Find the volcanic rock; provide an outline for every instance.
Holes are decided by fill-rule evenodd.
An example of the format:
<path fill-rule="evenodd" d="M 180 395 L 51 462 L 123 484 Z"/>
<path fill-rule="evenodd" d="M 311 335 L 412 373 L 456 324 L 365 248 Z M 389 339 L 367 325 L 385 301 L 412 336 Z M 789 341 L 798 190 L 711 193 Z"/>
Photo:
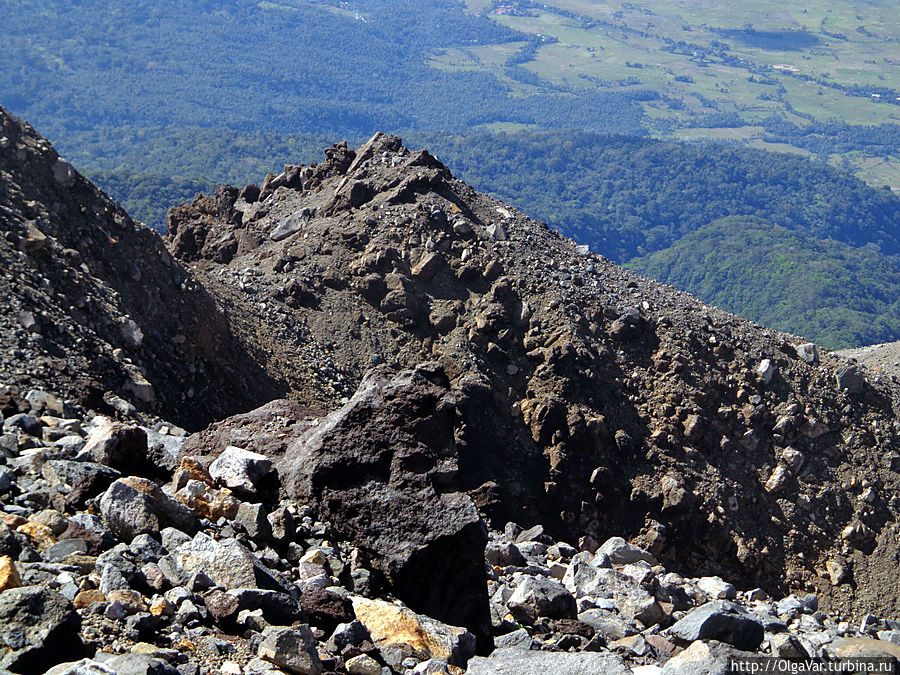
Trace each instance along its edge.
<path fill-rule="evenodd" d="M 162 528 L 171 526 L 186 531 L 195 531 L 198 525 L 194 514 L 181 503 L 164 494 L 157 485 L 146 479 L 135 477 L 127 477 L 115 481 L 104 494 L 100 500 L 100 510 L 105 524 L 120 541 L 131 541 L 135 536 L 146 533 L 153 534 L 158 533 Z"/>
<path fill-rule="evenodd" d="M 3 591 L 0 595 L 0 625 L 2 629 L 2 641 L 0 645 L 0 667 L 20 673 L 32 673 L 41 672 L 60 662 L 78 658 L 83 649 L 79 631 L 81 620 L 71 603 L 58 593 L 45 588 L 30 586 Z"/>
<path fill-rule="evenodd" d="M 451 664 L 464 666 L 475 653 L 476 642 L 474 636 L 463 628 L 446 625 L 427 616 L 419 615 L 400 605 L 378 600 L 372 600 L 354 596 L 352 600 L 356 616 L 370 634 L 372 641 L 381 652 L 388 664 L 399 669 L 404 659 L 411 658 L 421 661 L 435 658 Z"/>
<path fill-rule="evenodd" d="M 296 498 L 316 504 L 320 518 L 329 520 L 340 534 L 365 552 L 373 567 L 385 576 L 395 594 L 417 611 L 472 630 L 486 646 L 491 641 L 484 573 L 485 528 L 470 498 L 453 489 L 458 468 L 453 429 L 456 418 L 456 408 L 443 370 L 434 363 L 396 374 L 382 367 L 370 372 L 346 406 L 327 417 L 291 446 L 277 467 L 287 492 Z"/>

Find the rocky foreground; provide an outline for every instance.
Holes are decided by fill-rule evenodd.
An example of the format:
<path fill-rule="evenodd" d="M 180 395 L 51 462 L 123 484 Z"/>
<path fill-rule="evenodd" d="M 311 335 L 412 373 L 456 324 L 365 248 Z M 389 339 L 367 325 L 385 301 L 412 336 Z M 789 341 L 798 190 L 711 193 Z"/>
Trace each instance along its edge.
<path fill-rule="evenodd" d="M 15 673 L 276 672 L 441 673 L 721 672 L 735 654 L 824 655 L 896 654 L 900 545 L 900 389 L 889 372 L 868 369 L 798 338 L 767 330 L 624 270 L 459 181 L 435 157 L 379 133 L 358 150 L 335 144 L 319 165 L 295 166 L 240 189 L 228 186 L 172 210 L 166 242 L 136 222 L 82 177 L 27 125 L 0 110 L 0 407 L 3 429 L 0 439 L 0 667 Z"/>
<path fill-rule="evenodd" d="M 452 471 L 453 451 L 441 443 L 441 421 L 453 407 L 440 397 L 446 376 L 435 364 L 398 374 L 374 372 L 345 407 L 325 418 L 311 418 L 290 401 L 278 401 L 256 412 L 225 421 L 201 437 L 164 423 L 149 427 L 92 416 L 41 391 L 3 391 L 3 511 L 0 528 L 0 667 L 12 673 L 97 674 L 342 674 L 369 675 L 444 673 L 727 673 L 729 658 L 754 655 L 837 658 L 864 655 L 900 657 L 900 623 L 870 615 L 854 622 L 820 610 L 814 593 L 772 598 L 762 588 L 740 591 L 719 577 L 686 577 L 666 569 L 653 554 L 614 536 L 591 552 L 552 539 L 540 525 L 525 529 L 510 522 L 502 532 L 484 530 L 470 500 L 423 480 L 422 466 L 439 455 Z M 395 420 L 397 411 L 419 411 L 402 432 L 360 440 L 353 422 L 368 418 L 376 429 Z M 310 469 L 308 485 L 294 489 L 295 499 L 277 499 L 276 474 L 299 464 Z M 279 438 L 285 453 L 277 460 L 227 442 Z M 358 521 L 318 521 L 323 506 L 338 516 L 342 499 L 356 504 Z M 322 446 L 348 448 L 339 468 Z M 364 495 L 355 488 L 365 464 L 371 467 Z M 833 565 L 829 570 L 833 583 L 845 583 L 846 570 Z M 470 621 L 471 629 L 436 619 L 436 614 Z"/>

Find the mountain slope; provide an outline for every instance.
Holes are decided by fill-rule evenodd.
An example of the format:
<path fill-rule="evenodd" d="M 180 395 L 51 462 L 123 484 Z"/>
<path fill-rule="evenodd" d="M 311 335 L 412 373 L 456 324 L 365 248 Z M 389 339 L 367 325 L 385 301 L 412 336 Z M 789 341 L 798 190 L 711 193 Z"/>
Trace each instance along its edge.
<path fill-rule="evenodd" d="M 277 391 L 231 339 L 227 319 L 184 267 L 172 259 L 155 232 L 134 222 L 123 210 L 79 174 L 30 127 L 0 108 L 0 231 L 0 258 L 3 262 L 0 289 L 4 302 L 0 340 L 0 381 L 24 388 L 45 386 L 96 409 L 109 410 L 115 395 L 128 400 L 147 412 L 158 412 L 189 429 L 267 398 Z"/>
<path fill-rule="evenodd" d="M 900 478 L 893 470 L 898 431 L 891 422 L 898 406 L 898 389 L 887 379 L 870 375 L 829 354 L 817 355 L 799 340 L 761 328 L 580 250 L 572 241 L 462 183 L 426 151 L 410 152 L 394 137 L 378 135 L 356 152 L 340 144 L 326 150 L 327 160 L 314 166 L 293 166 L 255 186 L 219 189 L 219 199 L 200 198 L 170 212 L 169 245 L 231 317 L 239 339 L 257 349 L 269 372 L 307 406 L 327 408 L 349 395 L 372 364 L 405 367 L 426 360 L 438 360 L 449 378 L 460 413 L 455 428 L 459 467 L 442 478 L 468 491 L 494 524 L 540 522 L 556 535 L 588 547 L 612 532 L 625 532 L 675 568 L 700 570 L 772 589 L 817 589 L 825 606 L 890 613 L 898 610 L 893 558 L 898 546 L 893 527 L 900 505 L 890 497 Z M 853 571 L 856 587 L 831 586 L 821 574 L 827 562 L 837 560 Z M 857 500 L 860 484 L 872 487 L 875 499 Z"/>

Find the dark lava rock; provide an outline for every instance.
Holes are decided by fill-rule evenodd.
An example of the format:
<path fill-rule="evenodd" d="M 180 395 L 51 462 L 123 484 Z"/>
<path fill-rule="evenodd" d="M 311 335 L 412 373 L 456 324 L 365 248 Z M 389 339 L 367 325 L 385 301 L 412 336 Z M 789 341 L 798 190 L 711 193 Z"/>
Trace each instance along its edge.
<path fill-rule="evenodd" d="M 756 650 L 763 640 L 764 632 L 762 624 L 745 610 L 729 601 L 718 601 L 705 604 L 693 610 L 669 629 L 668 634 L 675 639 L 689 643 L 698 640 L 714 640 L 729 644 L 741 650 L 752 651 Z"/>
<path fill-rule="evenodd" d="M 42 475 L 53 484 L 64 484 L 70 486 L 71 490 L 66 495 L 66 503 L 76 508 L 83 507 L 86 501 L 107 489 L 111 483 L 121 476 L 120 472 L 114 469 L 95 462 L 82 462 L 60 459 L 56 459 L 47 461 L 42 468 Z"/>
<path fill-rule="evenodd" d="M 316 504 L 321 519 L 329 521 L 341 536 L 365 551 L 373 567 L 385 576 L 395 594 L 413 609 L 454 625 L 465 626 L 479 638 L 479 649 L 487 649 L 491 641 L 484 561 L 486 530 L 470 497 L 447 487 L 458 469 L 453 427 L 457 412 L 442 368 L 436 364 L 424 364 L 397 374 L 382 366 L 368 373 L 350 401 L 293 444 L 278 466 L 287 494 Z"/>
<path fill-rule="evenodd" d="M 32 586 L 7 590 L 0 594 L 0 667 L 19 673 L 39 673 L 58 663 L 77 659 L 82 655 L 83 647 L 79 633 L 81 620 L 72 603 L 58 593 L 45 588 Z"/>
<path fill-rule="evenodd" d="M 334 592 L 323 589 L 316 589 L 304 593 L 300 599 L 300 605 L 307 615 L 310 624 L 323 630 L 330 635 L 340 623 L 351 623 L 355 618 L 352 602 L 348 599 Z"/>

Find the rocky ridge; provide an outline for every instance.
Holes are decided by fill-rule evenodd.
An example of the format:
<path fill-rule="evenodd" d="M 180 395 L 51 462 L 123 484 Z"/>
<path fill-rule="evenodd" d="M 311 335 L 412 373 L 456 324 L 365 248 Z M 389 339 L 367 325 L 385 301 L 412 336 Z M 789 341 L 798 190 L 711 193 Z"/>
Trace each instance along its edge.
<path fill-rule="evenodd" d="M 782 592 L 795 587 L 822 594 L 824 606 L 860 611 L 896 611 L 897 585 L 891 561 L 897 546 L 897 389 L 890 377 L 865 370 L 796 337 L 776 333 L 698 302 L 696 298 L 630 273 L 457 180 L 431 154 L 407 150 L 397 138 L 378 134 L 357 151 L 340 144 L 326 150 L 326 161 L 314 166 L 288 166 L 259 185 L 223 189 L 170 212 L 169 247 L 230 314 L 240 339 L 260 350 L 260 363 L 305 405 L 327 409 L 348 398 L 367 370 L 381 361 L 397 369 L 434 359 L 443 365 L 457 402 L 458 483 L 497 527 L 508 521 L 543 525 L 553 534 L 589 551 L 609 535 L 625 533 L 676 567 Z M 852 584 L 832 585 L 825 570 L 830 563 L 851 570 Z"/>
<path fill-rule="evenodd" d="M 175 258 L 125 277 L 119 267 L 140 251 L 165 252 L 153 234 L 132 222 L 75 173 L 67 186 L 53 177 L 60 160 L 33 129 L 3 116 L 4 279 L 15 297 L 0 326 L 8 359 L 2 361 L 0 464 L 0 614 L 4 616 L 0 666 L 12 672 L 97 673 L 342 673 L 577 672 L 724 672 L 728 658 L 746 653 L 797 656 L 896 655 L 897 606 L 897 389 L 891 378 L 699 303 L 692 297 L 629 273 L 453 178 L 437 159 L 380 133 L 358 151 L 336 144 L 318 166 L 290 166 L 257 186 L 225 187 L 171 211 L 168 247 Z M 92 264 L 72 270 L 62 247 L 74 235 Z M 76 316 L 69 282 L 92 293 L 86 317 Z M 100 245 L 114 222 L 123 248 L 118 256 Z M 131 369 L 139 371 L 155 398 L 136 396 Z M 38 307 L 39 333 L 20 317 Z M 165 291 L 164 304 L 143 314 L 141 307 Z M 136 347 L 117 347 L 130 334 Z"/>

